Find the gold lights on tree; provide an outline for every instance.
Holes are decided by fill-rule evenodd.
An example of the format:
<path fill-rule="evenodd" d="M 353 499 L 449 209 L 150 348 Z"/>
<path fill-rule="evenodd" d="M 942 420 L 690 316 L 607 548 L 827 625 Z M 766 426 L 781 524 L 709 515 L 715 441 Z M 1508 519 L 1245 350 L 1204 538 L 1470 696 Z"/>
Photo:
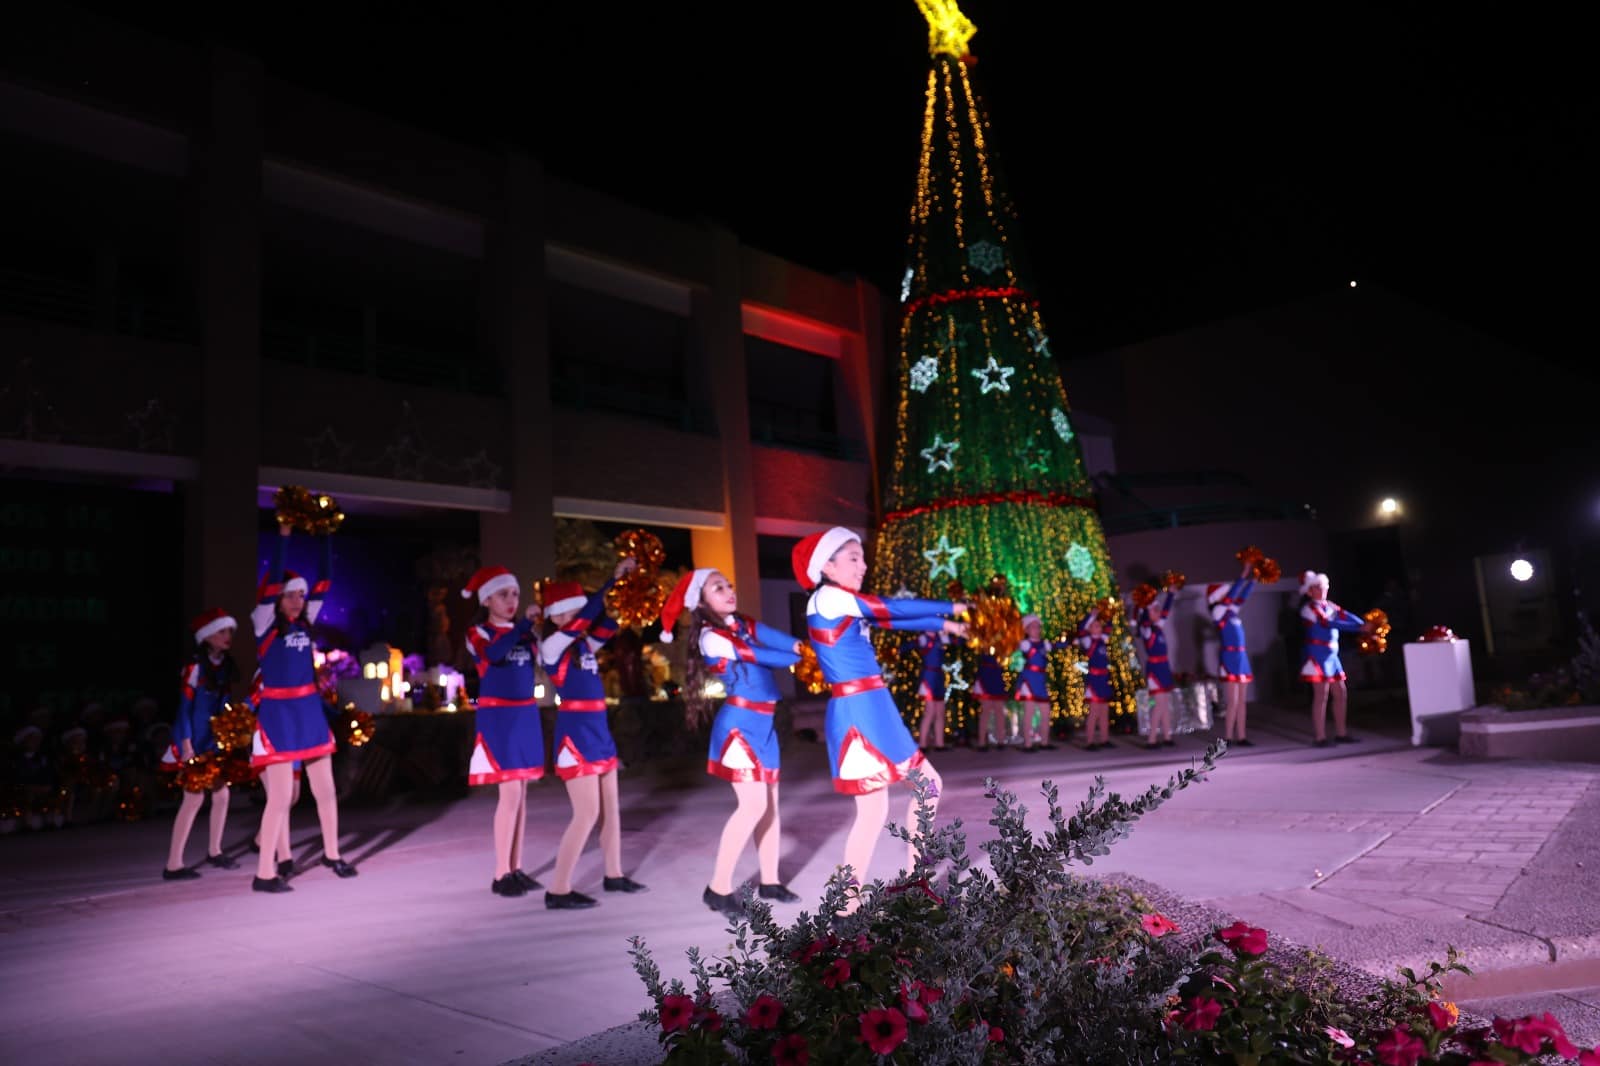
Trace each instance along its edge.
<path fill-rule="evenodd" d="M 959 59 L 969 55 L 969 42 L 977 31 L 977 27 L 962 13 L 954 0 L 917 0 L 917 6 L 929 24 L 929 51 L 931 56 L 946 55 Z"/>

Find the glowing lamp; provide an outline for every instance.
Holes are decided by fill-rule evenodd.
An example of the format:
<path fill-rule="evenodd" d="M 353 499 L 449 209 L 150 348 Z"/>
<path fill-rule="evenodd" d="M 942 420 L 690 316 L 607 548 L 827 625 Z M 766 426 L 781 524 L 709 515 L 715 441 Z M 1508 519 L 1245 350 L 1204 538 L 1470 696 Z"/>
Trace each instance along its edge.
<path fill-rule="evenodd" d="M 1519 582 L 1526 582 L 1534 576 L 1534 567 L 1528 560 L 1519 558 L 1510 564 L 1509 571 L 1512 578 Z"/>

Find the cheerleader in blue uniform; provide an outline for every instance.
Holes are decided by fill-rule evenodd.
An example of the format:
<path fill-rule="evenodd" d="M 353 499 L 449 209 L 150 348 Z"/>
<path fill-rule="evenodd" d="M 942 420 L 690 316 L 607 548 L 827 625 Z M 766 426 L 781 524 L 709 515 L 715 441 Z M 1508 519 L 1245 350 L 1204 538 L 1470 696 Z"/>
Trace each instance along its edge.
<path fill-rule="evenodd" d="M 295 871 L 291 841 L 292 810 L 298 805 L 302 791 L 303 766 L 298 759 L 291 764 L 293 782 L 287 812 L 283 821 L 275 854 L 276 860 L 276 870 L 279 877 L 286 881 L 292 877 Z M 259 709 L 262 687 L 260 667 L 253 674 L 248 699 L 253 714 Z M 259 829 L 252 840 L 251 849 L 255 852 L 261 851 Z M 260 779 L 261 773 L 259 769 L 253 771 L 256 779 Z"/>
<path fill-rule="evenodd" d="M 1326 746 L 1326 710 L 1331 690 L 1336 743 L 1351 743 L 1355 741 L 1346 731 L 1347 694 L 1346 677 L 1339 655 L 1339 632 L 1368 632 L 1372 628 L 1367 622 L 1327 599 L 1329 579 L 1327 574 L 1308 570 L 1301 575 L 1300 592 L 1302 599 L 1300 612 L 1305 631 L 1303 659 L 1300 676 L 1312 686 L 1312 721 L 1315 746 Z"/>
<path fill-rule="evenodd" d="M 1246 735 L 1246 691 L 1253 677 L 1240 610 L 1254 586 L 1252 563 L 1245 562 L 1240 577 L 1231 584 L 1215 583 L 1207 586 L 1208 607 L 1220 633 L 1220 671 L 1226 694 L 1224 715 L 1225 739 L 1241 746 L 1254 746 Z"/>
<path fill-rule="evenodd" d="M 978 721 L 978 751 L 988 751 L 991 743 L 1000 748 L 1004 747 L 1010 734 L 1007 712 L 1008 693 L 1000 663 L 987 649 L 978 653 L 976 676 L 971 691 L 980 702 Z"/>
<path fill-rule="evenodd" d="M 497 784 L 498 800 L 493 826 L 495 869 L 490 891 L 500 896 L 517 897 L 543 886 L 521 869 L 526 822 L 527 782 L 543 777 L 545 759 L 542 722 L 535 694 L 535 662 L 539 650 L 534 628 L 543 615 L 538 605 L 529 605 L 519 616 L 520 590 L 516 577 L 503 567 L 484 567 L 474 574 L 463 591 L 463 597 L 476 596 L 481 608 L 466 637 L 467 650 L 479 679 L 474 746 L 468 769 L 468 786 Z"/>
<path fill-rule="evenodd" d="M 598 900 L 572 889 L 571 879 L 578 859 L 597 820 L 603 815 L 601 840 L 604 863 L 604 891 L 636 893 L 646 887 L 622 873 L 616 748 L 607 723 L 603 681 L 599 671 L 598 652 L 619 629 L 615 620 L 603 616 L 606 591 L 638 564 L 632 557 L 621 559 L 611 579 L 589 597 L 577 582 L 547 582 L 542 589 L 547 633 L 541 645 L 541 659 L 559 698 L 554 735 L 555 773 L 565 783 L 573 814 L 560 842 L 551 888 L 545 894 L 545 906 L 553 910 L 594 907 Z"/>
<path fill-rule="evenodd" d="M 1154 600 L 1139 607 L 1135 613 L 1134 627 L 1145 649 L 1145 669 L 1147 688 L 1153 699 L 1146 748 L 1175 745 L 1172 735 L 1173 725 L 1172 702 L 1175 684 L 1169 660 L 1168 646 L 1163 624 L 1170 614 L 1177 593 L 1169 586 Z"/>
<path fill-rule="evenodd" d="M 944 655 L 948 637 L 942 633 L 922 633 L 916 637 L 914 645 L 921 652 L 922 664 L 918 693 L 925 704 L 919 725 L 919 749 L 924 750 L 945 751 L 945 716 L 946 682 L 944 667 Z"/>
<path fill-rule="evenodd" d="M 1105 622 L 1097 607 L 1089 612 L 1079 626 L 1078 642 L 1085 654 L 1088 668 L 1085 678 L 1085 698 L 1087 706 L 1086 729 L 1086 750 L 1092 751 L 1113 746 L 1109 740 L 1109 706 L 1113 699 L 1109 665 L 1108 640 L 1105 630 Z"/>
<path fill-rule="evenodd" d="M 161 770 L 177 772 L 188 759 L 217 752 L 218 746 L 210 725 L 212 715 L 219 713 L 231 695 L 237 679 L 237 667 L 228 653 L 236 626 L 235 619 L 216 607 L 195 618 L 191 627 L 196 648 L 192 659 L 182 670 L 180 704 L 171 737 L 171 744 L 161 760 Z M 186 867 L 183 857 L 189 835 L 207 793 L 184 791 L 175 820 L 163 877 L 167 880 L 188 880 L 200 877 L 199 871 Z M 228 784 L 221 782 L 211 793 L 207 864 L 224 870 L 236 869 L 239 864 L 221 851 L 230 795 Z"/>
<path fill-rule="evenodd" d="M 285 892 L 294 890 L 278 872 L 273 856 L 277 849 L 264 844 L 279 841 L 285 829 L 294 788 L 294 763 L 301 762 L 317 807 L 323 841 L 322 863 L 342 879 L 357 876 L 357 869 L 340 857 L 337 802 L 331 763 L 335 742 L 317 685 L 310 628 L 315 621 L 330 585 L 332 541 L 325 538 L 322 574 L 314 585 L 284 566 L 291 527 L 281 524 L 275 566 L 262 581 L 252 616 L 262 685 L 252 746 L 251 765 L 261 769 L 267 799 L 257 840 L 262 843 L 253 890 L 267 892 Z"/>
<path fill-rule="evenodd" d="M 966 625 L 939 616 L 965 613 L 967 604 L 933 600 L 882 598 L 859 593 L 867 568 L 859 535 L 841 526 L 803 538 L 792 551 L 792 568 L 801 587 L 812 592 L 807 604 L 808 634 L 831 693 L 825 720 L 827 750 L 835 791 L 855 797 L 856 816 L 846 841 L 844 861 L 859 881 L 867 877 L 872 855 L 887 814 L 887 787 L 916 768 L 928 781 L 928 802 L 936 808 L 942 779 L 918 748 L 887 689 L 866 627 L 869 622 L 889 628 L 965 635 Z M 915 798 L 907 807 L 906 827 L 918 824 Z M 908 868 L 916 862 L 914 847 L 908 857 Z M 847 909 L 854 910 L 858 900 L 852 899 Z"/>
<path fill-rule="evenodd" d="M 713 722 L 706 766 L 707 773 L 731 783 L 737 806 L 723 827 L 711 880 L 701 897 L 709 908 L 735 917 L 744 911 L 734 894 L 733 874 L 739 855 L 754 834 L 760 875 L 759 895 L 766 899 L 797 903 L 799 897 L 782 884 L 779 875 L 780 831 L 779 806 L 780 746 L 773 719 L 780 696 L 772 672 L 798 663 L 802 646 L 794 637 L 739 613 L 736 589 L 722 572 L 702 567 L 679 579 L 661 613 L 661 642 L 670 644 L 677 619 L 686 610 L 691 620 L 686 701 L 692 725 L 702 724 L 710 708 L 705 686 L 712 680 L 721 681 L 726 697 Z"/>
<path fill-rule="evenodd" d="M 1047 744 L 1051 709 L 1047 683 L 1048 657 L 1054 645 L 1042 638 L 1042 622 L 1038 614 L 1028 614 L 1021 619 L 1025 637 L 1018 647 L 1025 660 L 1013 690 L 1012 699 L 1020 705 L 1023 730 L 1023 751 L 1032 752 L 1051 745 Z"/>

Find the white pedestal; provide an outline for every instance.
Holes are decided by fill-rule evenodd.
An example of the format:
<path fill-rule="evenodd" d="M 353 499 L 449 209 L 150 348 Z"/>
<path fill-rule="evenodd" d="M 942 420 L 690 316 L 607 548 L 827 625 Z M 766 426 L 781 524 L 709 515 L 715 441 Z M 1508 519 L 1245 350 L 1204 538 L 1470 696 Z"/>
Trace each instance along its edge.
<path fill-rule="evenodd" d="M 1422 744 L 1427 727 L 1424 719 L 1442 715 L 1451 716 L 1474 706 L 1475 698 L 1469 641 L 1458 639 L 1454 641 L 1428 642 L 1412 642 L 1404 644 L 1404 657 L 1414 746 Z"/>

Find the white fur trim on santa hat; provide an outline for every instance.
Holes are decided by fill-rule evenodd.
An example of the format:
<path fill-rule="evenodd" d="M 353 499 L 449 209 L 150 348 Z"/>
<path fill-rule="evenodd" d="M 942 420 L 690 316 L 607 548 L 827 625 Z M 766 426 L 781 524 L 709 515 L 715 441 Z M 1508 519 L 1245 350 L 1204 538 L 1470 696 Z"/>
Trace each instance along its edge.
<path fill-rule="evenodd" d="M 1328 575 L 1311 570 L 1302 572 L 1299 589 L 1300 595 L 1306 595 L 1312 586 L 1319 585 L 1326 590 L 1330 584 Z"/>
<path fill-rule="evenodd" d="M 212 635 L 226 629 L 237 629 L 237 622 L 232 616 L 222 615 L 195 629 L 194 638 L 196 643 L 202 642 Z"/>
<path fill-rule="evenodd" d="M 850 542 L 861 540 L 860 535 L 845 527 L 835 526 L 824 532 L 813 550 L 807 568 L 807 575 L 814 584 L 821 581 L 823 567 L 838 550 Z"/>
<path fill-rule="evenodd" d="M 686 575 L 674 589 L 662 611 L 660 643 L 672 643 L 674 639 L 674 630 L 678 616 L 684 610 L 691 611 L 698 607 L 702 588 L 711 574 L 716 572 L 715 568 L 699 568 Z"/>
<path fill-rule="evenodd" d="M 1025 629 L 1031 623 L 1036 623 L 1042 625 L 1042 621 L 1039 615 L 1030 613 L 1022 617 L 1021 624 Z"/>
<path fill-rule="evenodd" d="M 32 725 L 26 725 L 15 732 L 13 736 L 13 743 L 19 745 L 30 736 L 36 736 L 42 738 L 43 734 L 41 730 L 37 727 Z"/>
<path fill-rule="evenodd" d="M 296 573 L 285 581 L 280 592 L 280 596 L 288 594 L 295 591 L 299 591 L 303 594 L 309 592 L 309 586 L 305 578 Z"/>

